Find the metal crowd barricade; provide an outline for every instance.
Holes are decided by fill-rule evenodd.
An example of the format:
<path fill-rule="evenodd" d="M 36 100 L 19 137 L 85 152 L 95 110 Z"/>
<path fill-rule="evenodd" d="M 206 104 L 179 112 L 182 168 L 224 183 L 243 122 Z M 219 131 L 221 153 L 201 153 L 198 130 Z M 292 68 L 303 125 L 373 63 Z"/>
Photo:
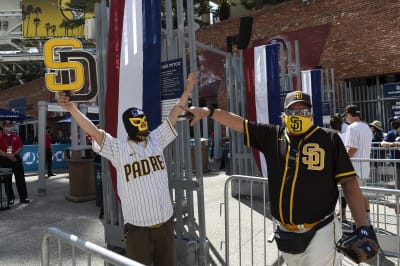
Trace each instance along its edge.
<path fill-rule="evenodd" d="M 369 177 L 366 181 L 366 185 L 369 187 L 379 187 L 391 189 L 395 189 L 398 188 L 398 176 L 399 174 L 397 168 L 400 168 L 400 159 L 371 159 L 351 158 L 351 160 L 355 166 L 359 164 L 365 163 L 369 163 L 370 168 Z"/>
<path fill-rule="evenodd" d="M 224 194 L 225 228 L 225 255 L 226 265 L 282 265 L 283 261 L 273 239 L 273 233 L 276 226 L 270 212 L 268 189 L 268 179 L 264 178 L 248 176 L 234 175 L 226 179 Z M 384 253 L 377 256 L 375 265 L 389 265 L 380 263 L 386 261 L 391 265 L 400 265 L 400 239 L 399 234 L 400 220 L 398 212 L 400 208 L 399 204 L 400 190 L 389 189 L 377 187 L 361 187 L 363 194 L 368 196 L 370 203 L 370 209 L 371 221 L 376 231 L 381 246 Z M 343 230 L 344 232 L 353 230 L 351 214 L 346 215 L 350 223 L 343 224 Z M 342 265 L 354 265 L 349 259 L 344 258 Z M 340 201 L 339 199 L 336 208 L 336 212 L 340 214 Z M 342 192 L 340 186 L 339 187 L 340 194 Z"/>
<path fill-rule="evenodd" d="M 268 189 L 267 190 L 268 178 L 235 175 L 228 178 L 225 183 L 224 197 L 225 219 L 225 253 L 226 265 L 275 265 L 279 257 L 278 250 L 275 243 L 267 240 L 273 236 L 274 229 L 274 225 L 270 215 Z"/>
<path fill-rule="evenodd" d="M 87 257 L 87 265 L 92 265 L 92 255 L 101 258 L 106 264 L 111 263 L 112 265 L 131 266 L 139 266 L 144 264 L 136 262 L 132 260 L 93 243 L 82 239 L 72 234 L 66 232 L 54 227 L 49 227 L 47 231 L 42 240 L 42 244 L 41 251 L 42 249 L 41 265 L 46 266 L 50 265 L 49 246 L 49 239 L 53 237 L 57 240 L 58 254 L 58 265 L 62 265 L 63 258 L 62 255 L 62 242 L 70 245 L 72 249 L 72 261 L 71 265 L 76 265 L 77 259 L 76 249 L 81 250 Z M 50 264 L 54 266 L 54 263 Z M 80 265 L 82 263 L 77 263 Z"/>
<path fill-rule="evenodd" d="M 392 188 L 399 189 L 400 183 L 400 152 L 399 148 L 394 147 L 388 148 L 380 147 L 378 143 L 373 143 L 371 150 L 370 171 L 370 177 L 367 183 L 367 186 L 381 187 L 388 188 Z M 352 158 L 353 163 L 360 163 L 366 160 L 364 159 L 358 159 Z"/>
<path fill-rule="evenodd" d="M 400 208 L 399 200 L 400 196 L 400 190 L 372 187 L 361 187 L 363 195 L 368 197 L 370 208 L 370 217 L 371 223 L 374 227 L 381 247 L 385 255 L 384 259 L 396 262 L 396 265 L 400 265 L 400 238 L 399 234 L 400 226 L 400 218 L 399 214 Z M 343 224 L 343 229 L 344 233 L 352 231 L 354 226 L 350 211 L 348 209 L 347 219 L 350 223 Z M 340 196 L 343 196 L 342 191 L 340 188 Z M 339 207 L 337 209 L 339 212 Z"/>

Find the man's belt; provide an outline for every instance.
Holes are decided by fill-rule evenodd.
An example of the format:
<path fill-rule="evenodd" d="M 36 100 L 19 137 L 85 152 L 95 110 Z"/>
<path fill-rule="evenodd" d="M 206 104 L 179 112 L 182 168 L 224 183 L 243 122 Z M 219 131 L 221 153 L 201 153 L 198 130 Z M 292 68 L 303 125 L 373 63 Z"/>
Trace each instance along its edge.
<path fill-rule="evenodd" d="M 159 223 L 161 224 L 151 225 L 153 226 L 149 226 L 146 228 L 155 229 L 161 227 L 164 223 Z"/>
<path fill-rule="evenodd" d="M 292 231 L 296 231 L 306 229 L 311 229 L 318 226 L 318 229 L 321 228 L 326 225 L 333 220 L 334 216 L 334 214 L 331 214 L 323 219 L 314 223 L 307 223 L 298 225 L 284 224 L 280 224 L 280 226 L 282 226 L 288 230 Z"/>

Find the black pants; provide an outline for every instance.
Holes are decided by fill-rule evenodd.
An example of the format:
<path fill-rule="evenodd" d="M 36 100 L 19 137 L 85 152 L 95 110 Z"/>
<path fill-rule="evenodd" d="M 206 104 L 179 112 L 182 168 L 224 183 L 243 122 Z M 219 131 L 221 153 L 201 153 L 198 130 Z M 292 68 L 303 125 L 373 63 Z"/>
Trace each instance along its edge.
<path fill-rule="evenodd" d="M 47 171 L 49 177 L 52 173 L 52 150 L 50 148 L 46 148 L 46 153 L 45 155 L 46 159 Z"/>
<path fill-rule="evenodd" d="M 9 159 L 5 157 L 0 157 L 0 163 L 1 167 L 7 168 L 11 168 L 13 173 L 14 173 L 16 184 L 20 200 L 24 200 L 27 199 L 27 188 L 26 186 L 24 170 L 21 158 L 17 156 L 16 155 L 17 161 L 14 162 Z M 12 178 L 7 178 L 6 183 L 6 193 L 9 201 L 11 200 L 15 200 L 15 197 L 14 192 L 12 186 Z"/>
<path fill-rule="evenodd" d="M 160 265 L 167 266 L 176 266 L 176 252 L 174 234 L 174 220 L 172 216 L 167 222 L 163 223 L 160 227 L 156 228 L 140 227 L 130 224 L 125 224 L 126 246 L 126 256 L 145 265 L 152 265 L 156 266 Z"/>

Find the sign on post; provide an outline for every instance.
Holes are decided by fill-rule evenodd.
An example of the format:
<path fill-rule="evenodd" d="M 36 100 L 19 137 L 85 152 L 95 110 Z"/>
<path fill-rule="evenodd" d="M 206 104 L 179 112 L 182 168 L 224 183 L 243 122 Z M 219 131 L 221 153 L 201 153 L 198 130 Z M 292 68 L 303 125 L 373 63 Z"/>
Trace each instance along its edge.
<path fill-rule="evenodd" d="M 97 94 L 97 84 L 96 63 L 94 57 L 89 53 L 82 50 L 82 45 L 79 40 L 71 38 L 64 38 L 60 39 L 51 39 L 46 42 L 44 46 L 44 62 L 50 71 L 45 74 L 45 80 L 46 86 L 50 91 L 55 92 L 64 91 L 70 93 L 70 100 L 77 102 L 85 102 L 94 98 Z"/>

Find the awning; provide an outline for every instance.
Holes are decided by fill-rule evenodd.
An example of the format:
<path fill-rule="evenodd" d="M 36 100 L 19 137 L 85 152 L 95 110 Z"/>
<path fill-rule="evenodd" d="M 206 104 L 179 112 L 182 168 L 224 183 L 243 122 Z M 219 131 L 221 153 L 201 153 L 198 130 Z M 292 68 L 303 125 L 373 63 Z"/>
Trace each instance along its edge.
<path fill-rule="evenodd" d="M 98 114 L 91 113 L 87 113 L 86 115 L 91 121 L 95 123 L 99 122 L 99 118 Z M 65 118 L 61 120 L 57 121 L 57 123 L 71 123 L 71 117 L 66 117 L 68 118 Z"/>
<path fill-rule="evenodd" d="M 0 108 L 0 120 L 4 120 L 19 121 L 24 120 L 30 118 L 30 117 L 23 114 L 22 114 L 15 112 L 9 110 L 3 109 Z"/>

